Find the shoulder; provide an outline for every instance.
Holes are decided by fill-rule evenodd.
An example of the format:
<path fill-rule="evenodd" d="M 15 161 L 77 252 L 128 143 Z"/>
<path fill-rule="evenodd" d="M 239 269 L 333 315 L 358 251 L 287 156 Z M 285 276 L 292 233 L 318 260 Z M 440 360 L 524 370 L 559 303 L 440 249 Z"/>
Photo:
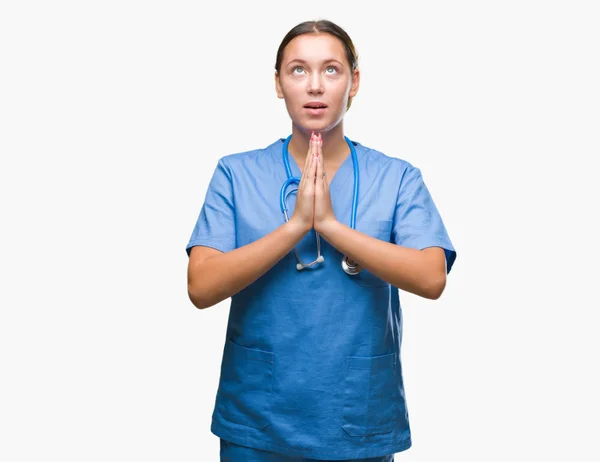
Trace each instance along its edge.
<path fill-rule="evenodd" d="M 269 162 L 278 146 L 283 144 L 281 142 L 278 138 L 276 141 L 264 147 L 228 154 L 221 157 L 218 162 L 226 168 L 230 173 L 237 172 L 247 172 L 256 168 L 261 168 L 261 164 L 265 162 Z"/>
<path fill-rule="evenodd" d="M 404 178 L 411 178 L 415 176 L 420 176 L 421 173 L 419 168 L 405 158 L 389 155 L 377 149 L 363 145 L 359 143 L 364 153 L 365 161 L 364 165 L 368 168 L 371 166 L 376 166 L 376 169 L 380 171 L 385 172 L 386 176 L 390 176 L 396 179 L 400 184 Z"/>

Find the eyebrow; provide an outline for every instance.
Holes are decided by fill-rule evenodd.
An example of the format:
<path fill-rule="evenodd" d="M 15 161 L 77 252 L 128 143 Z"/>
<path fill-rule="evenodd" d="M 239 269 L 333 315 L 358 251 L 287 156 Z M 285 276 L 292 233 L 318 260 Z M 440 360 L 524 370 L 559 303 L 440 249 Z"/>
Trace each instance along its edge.
<path fill-rule="evenodd" d="M 286 66 L 288 66 L 293 63 L 296 62 L 304 64 L 308 64 L 306 63 L 308 62 L 302 59 L 293 59 L 286 64 Z M 343 66 L 343 64 L 337 60 L 333 58 L 330 58 L 323 61 L 323 63 L 326 63 L 335 62 Z"/>

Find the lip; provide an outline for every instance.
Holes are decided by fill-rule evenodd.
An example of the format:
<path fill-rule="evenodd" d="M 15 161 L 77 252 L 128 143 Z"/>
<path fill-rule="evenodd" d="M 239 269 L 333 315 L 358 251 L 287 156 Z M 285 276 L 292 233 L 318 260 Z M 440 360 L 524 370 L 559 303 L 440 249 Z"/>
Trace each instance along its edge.
<path fill-rule="evenodd" d="M 328 106 L 324 103 L 320 101 L 310 101 L 304 105 L 305 108 L 310 105 L 313 106 L 323 106 L 327 107 Z"/>
<path fill-rule="evenodd" d="M 327 107 L 323 108 L 314 108 L 306 107 L 304 108 L 309 114 L 314 115 L 320 115 L 324 113 L 327 109 Z"/>
<path fill-rule="evenodd" d="M 316 101 L 311 101 L 307 103 L 304 105 L 304 109 L 311 115 L 321 115 L 325 112 L 327 108 L 326 104 L 320 101 L 314 100 Z M 313 108 L 308 105 L 316 105 L 314 106 L 320 105 L 325 107 L 319 108 Z"/>

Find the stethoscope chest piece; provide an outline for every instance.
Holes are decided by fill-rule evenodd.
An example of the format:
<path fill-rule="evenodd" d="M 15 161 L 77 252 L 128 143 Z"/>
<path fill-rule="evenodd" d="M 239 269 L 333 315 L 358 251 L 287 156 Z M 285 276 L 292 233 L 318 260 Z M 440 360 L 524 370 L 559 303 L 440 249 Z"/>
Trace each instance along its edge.
<path fill-rule="evenodd" d="M 359 274 L 362 270 L 362 268 L 358 263 L 346 256 L 344 256 L 341 263 L 344 272 L 350 275 L 355 275 Z"/>

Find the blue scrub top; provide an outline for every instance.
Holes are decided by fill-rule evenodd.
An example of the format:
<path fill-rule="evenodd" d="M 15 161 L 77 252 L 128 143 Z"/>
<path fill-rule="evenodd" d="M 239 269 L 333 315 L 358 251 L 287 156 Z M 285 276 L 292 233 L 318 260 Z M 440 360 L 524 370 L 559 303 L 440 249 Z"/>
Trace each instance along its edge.
<path fill-rule="evenodd" d="M 321 238 L 324 262 L 298 272 L 294 253 L 290 252 L 255 282 L 232 297 L 224 344 L 221 371 L 212 419 L 211 433 L 238 444 L 293 456 L 326 460 L 375 457 L 401 452 L 412 445 L 401 367 L 402 315 L 398 289 L 364 269 L 356 276 L 348 276 L 341 267 L 342 254 Z M 282 149 L 285 139 L 281 138 L 265 148 L 224 156 L 218 161 L 196 224 L 186 249 L 199 245 L 227 252 L 251 243 L 273 231 L 285 222 L 279 203 L 280 189 L 287 177 L 282 158 Z M 457 255 L 419 169 L 406 162 L 354 142 L 361 176 L 355 229 L 378 239 L 414 249 L 436 246 L 444 248 L 448 274 Z M 354 175 L 352 159 L 349 154 L 330 182 L 330 194 L 336 219 L 350 226 Z M 312 229 L 296 247 L 302 260 L 309 263 L 317 257 L 315 233 Z M 299 167 L 290 155 L 290 165 L 293 176 L 302 176 Z M 287 198 L 290 216 L 294 209 L 295 197 L 294 192 Z"/>

